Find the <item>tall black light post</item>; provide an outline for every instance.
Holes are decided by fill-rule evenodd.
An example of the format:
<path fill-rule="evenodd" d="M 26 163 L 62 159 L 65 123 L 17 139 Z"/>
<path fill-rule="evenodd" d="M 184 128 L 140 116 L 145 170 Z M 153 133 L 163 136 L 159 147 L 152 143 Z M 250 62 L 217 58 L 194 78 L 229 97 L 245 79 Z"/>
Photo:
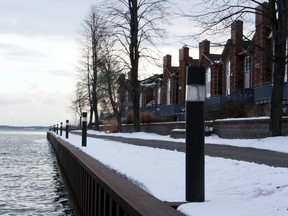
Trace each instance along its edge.
<path fill-rule="evenodd" d="M 60 125 L 60 136 L 62 136 L 63 126 L 63 122 L 61 122 Z"/>
<path fill-rule="evenodd" d="M 186 201 L 191 202 L 205 202 L 205 188 L 204 184 L 205 178 L 205 162 L 204 141 L 205 136 L 204 131 L 204 112 L 205 90 L 205 69 L 201 67 L 187 67 L 186 78 L 187 82 L 186 89 Z"/>
<path fill-rule="evenodd" d="M 65 138 L 68 139 L 69 137 L 69 120 L 66 120 L 66 126 L 65 130 L 66 134 L 65 132 Z"/>
<path fill-rule="evenodd" d="M 82 115 L 82 146 L 87 146 L 87 112 L 83 112 Z"/>

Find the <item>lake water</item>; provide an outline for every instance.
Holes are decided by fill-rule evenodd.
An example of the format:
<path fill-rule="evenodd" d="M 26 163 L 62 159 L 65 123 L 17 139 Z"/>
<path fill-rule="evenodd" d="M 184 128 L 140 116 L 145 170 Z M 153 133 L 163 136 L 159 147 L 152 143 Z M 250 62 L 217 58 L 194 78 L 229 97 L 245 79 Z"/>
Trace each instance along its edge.
<path fill-rule="evenodd" d="M 64 184 L 51 146 L 46 139 L 46 132 L 26 131 L 0 131 L 0 215 L 46 215 L 75 215 L 72 204 L 69 198 L 67 190 Z"/>

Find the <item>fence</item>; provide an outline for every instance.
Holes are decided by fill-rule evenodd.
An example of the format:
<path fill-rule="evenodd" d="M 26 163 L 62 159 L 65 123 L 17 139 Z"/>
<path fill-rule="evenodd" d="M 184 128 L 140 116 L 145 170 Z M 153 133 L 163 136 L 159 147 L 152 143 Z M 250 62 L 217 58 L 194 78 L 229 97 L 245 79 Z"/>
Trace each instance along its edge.
<path fill-rule="evenodd" d="M 52 133 L 48 131 L 47 137 L 54 149 L 59 163 L 63 169 L 65 176 L 66 176 L 72 190 L 80 211 L 82 215 L 117 216 L 136 216 L 144 215 L 151 216 L 164 215 L 162 216 L 182 215 L 182 214 L 167 204 L 162 202 L 159 200 L 109 169 L 93 158 L 63 140 L 58 138 Z"/>

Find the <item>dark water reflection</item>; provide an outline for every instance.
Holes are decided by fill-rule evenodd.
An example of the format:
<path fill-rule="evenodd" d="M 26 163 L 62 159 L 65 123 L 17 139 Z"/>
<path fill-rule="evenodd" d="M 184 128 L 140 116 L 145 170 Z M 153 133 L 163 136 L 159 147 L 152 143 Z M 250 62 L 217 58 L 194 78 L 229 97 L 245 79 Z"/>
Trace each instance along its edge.
<path fill-rule="evenodd" d="M 50 145 L 46 139 L 46 132 L 10 132 L 0 131 L 0 215 L 75 215 L 69 196 L 62 178 L 54 155 Z"/>

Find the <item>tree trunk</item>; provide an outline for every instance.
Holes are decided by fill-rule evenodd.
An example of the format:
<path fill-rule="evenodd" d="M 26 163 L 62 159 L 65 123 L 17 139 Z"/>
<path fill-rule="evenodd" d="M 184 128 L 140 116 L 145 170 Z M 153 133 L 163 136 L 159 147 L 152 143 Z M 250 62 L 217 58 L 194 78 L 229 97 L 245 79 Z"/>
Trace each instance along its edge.
<path fill-rule="evenodd" d="M 272 136 L 281 136 L 282 134 L 282 105 L 283 95 L 284 85 L 285 63 L 285 55 L 281 55 L 282 51 L 281 52 L 282 47 L 276 46 L 275 45 L 275 50 L 276 58 L 274 64 L 274 68 L 273 85 L 271 103 L 270 123 L 269 128 L 271 137 Z"/>
<path fill-rule="evenodd" d="M 96 37 L 97 37 L 96 33 L 95 14 L 93 14 L 92 27 L 91 32 L 92 30 L 92 65 L 93 75 L 92 94 L 93 106 L 95 121 L 95 130 L 98 131 L 100 130 L 99 126 L 98 107 L 98 97 L 97 93 L 98 75 L 98 65 L 97 67 L 98 62 L 97 47 L 98 45 Z"/>
<path fill-rule="evenodd" d="M 108 93 L 109 99 L 111 103 L 114 114 L 115 113 L 118 126 L 118 132 L 122 132 L 122 127 L 121 116 L 119 110 L 118 110 L 114 99 L 113 98 L 112 85 L 113 85 L 111 76 L 113 76 L 108 72 L 111 70 L 108 70 L 106 74 L 107 84 Z"/>
<path fill-rule="evenodd" d="M 276 15 L 275 0 L 269 0 L 270 6 L 269 10 L 271 19 L 271 25 L 273 33 L 274 51 L 275 58 L 274 61 L 273 88 L 272 92 L 271 105 L 270 121 L 269 130 L 271 136 L 282 136 L 282 105 L 284 85 L 285 66 L 286 56 L 286 34 L 287 36 L 286 30 L 287 8 L 287 3 L 284 3 L 284 0 L 277 1 L 278 17 Z"/>
<path fill-rule="evenodd" d="M 93 113 L 93 108 L 94 107 L 90 106 L 90 110 L 89 113 L 90 111 L 89 120 L 88 128 L 91 129 L 92 129 Z"/>
<path fill-rule="evenodd" d="M 117 121 L 118 127 L 118 132 L 122 132 L 122 125 L 121 116 L 119 112 L 118 114 L 116 114 Z"/>
<path fill-rule="evenodd" d="M 139 92 L 138 71 L 139 59 L 138 38 L 139 27 L 138 18 L 138 1 L 136 0 L 129 0 L 129 6 L 131 18 L 130 28 L 131 38 L 130 50 L 131 72 L 131 79 L 132 93 L 133 107 L 134 127 L 134 131 L 136 132 L 140 131 L 140 113 L 139 104 L 140 106 L 139 99 Z"/>

